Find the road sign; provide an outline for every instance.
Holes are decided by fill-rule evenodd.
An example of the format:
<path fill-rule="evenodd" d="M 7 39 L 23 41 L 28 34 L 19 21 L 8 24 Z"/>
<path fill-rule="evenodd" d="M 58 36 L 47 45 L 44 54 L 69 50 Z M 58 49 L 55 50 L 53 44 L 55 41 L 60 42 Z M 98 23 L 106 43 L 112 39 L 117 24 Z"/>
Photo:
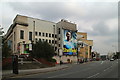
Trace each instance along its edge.
<path fill-rule="evenodd" d="M 32 49 L 32 44 L 29 44 L 29 51 L 33 50 Z"/>

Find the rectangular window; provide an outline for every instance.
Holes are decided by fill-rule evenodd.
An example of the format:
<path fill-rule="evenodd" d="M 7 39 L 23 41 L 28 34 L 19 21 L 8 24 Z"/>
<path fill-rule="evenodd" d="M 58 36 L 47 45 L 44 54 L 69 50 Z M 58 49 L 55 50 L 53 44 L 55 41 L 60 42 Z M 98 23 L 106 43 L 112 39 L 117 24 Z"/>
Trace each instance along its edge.
<path fill-rule="evenodd" d="M 57 38 L 57 35 L 55 35 L 55 38 Z"/>
<path fill-rule="evenodd" d="M 32 32 L 29 32 L 29 40 L 32 40 Z"/>
<path fill-rule="evenodd" d="M 54 38 L 54 34 L 52 34 L 53 39 Z"/>
<path fill-rule="evenodd" d="M 47 38 L 46 41 L 47 42 L 48 42 Z"/>
<path fill-rule="evenodd" d="M 60 48 L 60 43 L 59 46 Z"/>
<path fill-rule="evenodd" d="M 40 37 L 39 40 L 40 41 L 41 41 Z"/>
<path fill-rule="evenodd" d="M 60 29 L 59 27 L 58 33 L 60 34 Z"/>
<path fill-rule="evenodd" d="M 44 43 L 44 38 L 43 41 Z"/>
<path fill-rule="evenodd" d="M 20 30 L 20 39 L 24 39 L 24 31 L 22 30 Z"/>
<path fill-rule="evenodd" d="M 55 52 L 57 49 L 57 47 L 55 47 Z"/>
<path fill-rule="evenodd" d="M 46 37 L 48 37 L 48 33 L 46 33 Z"/>
<path fill-rule="evenodd" d="M 49 43 L 51 43 L 51 40 L 49 40 Z"/>
<path fill-rule="evenodd" d="M 37 36 L 37 32 L 35 32 L 36 37 Z"/>
<path fill-rule="evenodd" d="M 51 37 L 51 34 L 49 32 L 49 37 Z"/>
<path fill-rule="evenodd" d="M 41 36 L 41 32 L 39 32 L 39 36 Z"/>
<path fill-rule="evenodd" d="M 60 38 L 59 39 L 60 41 Z"/>
<path fill-rule="evenodd" d="M 44 36 L 44 32 L 42 35 Z"/>

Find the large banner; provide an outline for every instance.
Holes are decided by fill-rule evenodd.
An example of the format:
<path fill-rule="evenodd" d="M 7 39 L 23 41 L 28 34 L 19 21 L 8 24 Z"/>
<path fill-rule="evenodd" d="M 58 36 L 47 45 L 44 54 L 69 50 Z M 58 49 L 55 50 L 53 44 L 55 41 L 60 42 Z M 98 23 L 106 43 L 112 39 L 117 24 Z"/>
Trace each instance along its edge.
<path fill-rule="evenodd" d="M 77 43 L 76 36 L 77 38 L 76 32 L 74 32 L 67 30 L 63 30 L 63 55 L 77 55 Z"/>

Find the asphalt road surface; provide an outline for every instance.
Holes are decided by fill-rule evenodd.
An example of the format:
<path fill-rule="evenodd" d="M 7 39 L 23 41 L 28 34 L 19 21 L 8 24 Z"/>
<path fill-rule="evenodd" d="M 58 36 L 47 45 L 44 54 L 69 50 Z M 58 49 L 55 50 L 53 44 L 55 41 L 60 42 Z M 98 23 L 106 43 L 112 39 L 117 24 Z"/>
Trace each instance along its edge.
<path fill-rule="evenodd" d="M 16 78 L 118 78 L 118 60 L 114 60 L 116 61 L 95 61 L 82 64 L 68 64 L 69 68 L 61 70 L 51 72 L 43 73 L 35 74 L 20 76 Z"/>

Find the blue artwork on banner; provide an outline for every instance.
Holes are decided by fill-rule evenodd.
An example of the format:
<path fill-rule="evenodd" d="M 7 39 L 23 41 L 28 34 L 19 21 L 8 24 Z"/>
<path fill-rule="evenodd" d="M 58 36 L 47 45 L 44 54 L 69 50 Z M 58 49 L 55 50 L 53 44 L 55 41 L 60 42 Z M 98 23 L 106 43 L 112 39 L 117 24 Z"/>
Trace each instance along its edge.
<path fill-rule="evenodd" d="M 77 55 L 77 43 L 76 36 L 77 38 L 76 32 L 73 32 L 68 30 L 64 30 L 63 43 L 63 55 Z"/>

